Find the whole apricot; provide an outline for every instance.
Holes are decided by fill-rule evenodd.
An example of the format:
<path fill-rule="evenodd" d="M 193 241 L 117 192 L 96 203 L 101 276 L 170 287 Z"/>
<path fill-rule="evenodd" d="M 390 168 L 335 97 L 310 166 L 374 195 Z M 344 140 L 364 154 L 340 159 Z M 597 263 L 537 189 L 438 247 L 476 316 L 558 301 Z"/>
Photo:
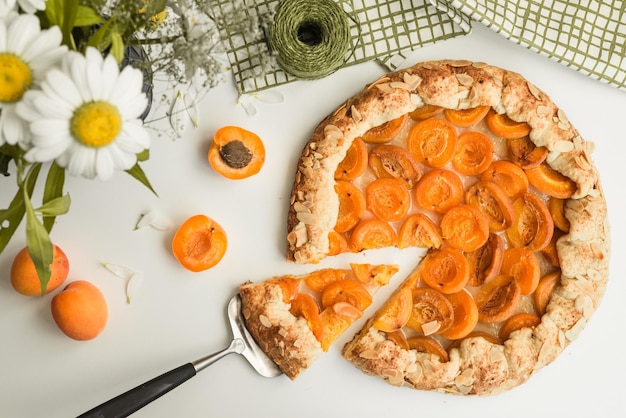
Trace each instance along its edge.
<path fill-rule="evenodd" d="M 31 258 L 27 247 L 24 247 L 16 256 L 13 261 L 10 275 L 13 288 L 18 292 L 24 295 L 31 296 L 46 294 L 58 288 L 68 277 L 70 265 L 67 257 L 60 247 L 53 245 L 53 261 L 50 265 L 51 275 L 45 289 L 42 292 L 42 287 L 33 262 Z"/>
<path fill-rule="evenodd" d="M 59 293 L 54 296 L 51 302 L 51 310 L 53 318 L 57 325 L 63 333 L 73 339 L 81 341 L 90 340 L 99 335 L 105 327 L 108 319 L 108 308 L 104 296 L 98 288 L 90 282 L 79 280 L 70 283 Z"/>

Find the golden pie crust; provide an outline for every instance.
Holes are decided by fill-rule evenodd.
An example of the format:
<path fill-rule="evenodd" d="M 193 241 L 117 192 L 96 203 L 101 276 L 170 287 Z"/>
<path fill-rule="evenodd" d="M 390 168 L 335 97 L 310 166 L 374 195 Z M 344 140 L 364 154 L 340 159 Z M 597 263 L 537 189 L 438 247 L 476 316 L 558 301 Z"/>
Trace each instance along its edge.
<path fill-rule="evenodd" d="M 557 249 L 562 277 L 538 326 L 514 332 L 503 344 L 491 343 L 480 337 L 467 338 L 456 348 L 450 350 L 448 362 L 440 362 L 438 356 L 401 348 L 385 338 L 384 333 L 371 327 L 372 320 L 344 347 L 343 356 L 365 373 L 379 377 L 393 385 L 458 394 L 495 394 L 523 383 L 536 371 L 553 361 L 568 344 L 577 337 L 599 304 L 608 280 L 609 236 L 605 201 L 597 172 L 590 157 L 593 145 L 584 139 L 548 95 L 519 74 L 482 63 L 466 61 L 430 61 L 385 75 L 345 102 L 315 128 L 299 159 L 288 212 L 287 260 L 300 263 L 317 263 L 329 254 L 329 233 L 336 225 L 339 203 L 335 189 L 334 173 L 353 141 L 370 129 L 408 113 L 426 104 L 452 109 L 465 109 L 488 105 L 515 121 L 528 123 L 531 127 L 530 138 L 535 145 L 546 147 L 549 152 L 547 161 L 550 166 L 576 183 L 577 189 L 565 206 L 565 214 L 570 223 L 570 230 L 557 241 Z"/>

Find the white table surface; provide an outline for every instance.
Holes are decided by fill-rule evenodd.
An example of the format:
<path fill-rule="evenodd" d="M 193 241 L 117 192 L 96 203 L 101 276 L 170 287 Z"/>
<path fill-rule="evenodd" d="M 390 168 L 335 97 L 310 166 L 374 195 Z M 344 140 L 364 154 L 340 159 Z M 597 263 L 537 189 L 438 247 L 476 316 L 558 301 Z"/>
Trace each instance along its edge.
<path fill-rule="evenodd" d="M 67 338 L 56 327 L 50 315 L 50 296 L 27 298 L 13 291 L 8 277 L 13 256 L 26 242 L 21 228 L 0 259 L 0 417 L 72 417 L 161 373 L 225 347 L 230 340 L 225 315 L 227 302 L 242 280 L 260 280 L 273 275 L 311 271 L 314 267 L 288 264 L 284 257 L 287 206 L 297 157 L 313 128 L 326 114 L 384 72 L 376 63 L 367 63 L 338 71 L 322 80 L 296 83 L 277 88 L 285 97 L 283 104 L 256 104 L 258 115 L 250 118 L 236 102 L 237 96 L 232 79 L 211 91 L 200 104 L 200 126 L 180 139 L 154 136 L 150 161 L 143 167 L 160 196 L 156 197 L 124 172 L 105 183 L 68 178 L 65 186 L 73 201 L 70 214 L 60 217 L 51 237 L 70 256 L 70 280 L 89 279 L 103 291 L 109 305 L 109 321 L 103 333 L 93 341 L 79 342 Z M 340 349 L 351 335 L 345 335 L 303 375 L 293 382 L 283 376 L 271 380 L 258 376 L 241 355 L 230 355 L 133 415 L 139 417 L 284 417 L 357 416 L 526 417 L 531 416 L 626 417 L 626 364 L 624 360 L 626 304 L 626 236 L 624 175 L 626 150 L 626 93 L 605 85 L 514 44 L 476 23 L 472 34 L 417 50 L 404 66 L 423 60 L 454 58 L 482 61 L 517 71 L 546 91 L 568 116 L 586 140 L 596 142 L 595 158 L 608 203 L 612 237 L 611 277 L 603 301 L 582 334 L 553 363 L 536 374 L 526 384 L 496 397 L 460 397 L 393 387 L 360 372 L 340 357 Z M 219 265 L 201 274 L 185 271 L 171 255 L 170 244 L 174 231 L 132 230 L 141 212 L 157 209 L 177 226 L 194 213 L 205 213 L 223 225 L 229 236 L 229 250 Z M 237 182 L 220 177 L 208 164 L 205 156 L 214 130 L 226 124 L 240 125 L 261 135 L 266 146 L 266 164 L 259 175 Z M 143 272 L 145 281 L 130 305 L 125 302 L 124 283 L 99 265 L 100 261 L 121 264 Z M 367 261 L 394 259 L 406 274 L 416 262 L 415 253 L 373 253 Z M 315 266 L 345 266 L 349 260 L 363 260 L 364 255 L 348 255 Z M 15 191 L 2 179 L 0 201 L 5 207 Z M 378 306 L 391 287 L 374 299 Z"/>

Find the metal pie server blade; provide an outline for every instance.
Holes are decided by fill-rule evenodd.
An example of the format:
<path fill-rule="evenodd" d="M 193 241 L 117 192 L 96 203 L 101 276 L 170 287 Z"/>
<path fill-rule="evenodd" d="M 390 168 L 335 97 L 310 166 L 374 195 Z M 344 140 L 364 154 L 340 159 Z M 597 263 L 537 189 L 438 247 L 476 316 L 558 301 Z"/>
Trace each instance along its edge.
<path fill-rule="evenodd" d="M 235 353 L 243 355 L 258 373 L 265 377 L 275 377 L 283 374 L 276 364 L 259 348 L 246 328 L 241 310 L 241 298 L 237 293 L 229 302 L 227 311 L 233 338 L 229 346 L 217 352 L 178 367 L 136 387 L 80 415 L 79 418 L 84 417 L 112 418 L 126 417 L 155 400 L 186 381 L 202 370 L 229 354 Z"/>

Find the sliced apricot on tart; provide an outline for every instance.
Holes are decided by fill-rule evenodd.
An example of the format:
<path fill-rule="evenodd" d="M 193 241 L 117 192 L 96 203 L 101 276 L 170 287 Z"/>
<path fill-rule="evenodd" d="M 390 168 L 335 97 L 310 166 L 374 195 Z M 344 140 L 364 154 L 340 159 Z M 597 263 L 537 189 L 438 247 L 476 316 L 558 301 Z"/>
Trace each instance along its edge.
<path fill-rule="evenodd" d="M 468 286 L 480 286 L 490 281 L 499 274 L 503 259 L 504 251 L 504 239 L 498 234 L 491 233 L 486 243 L 478 249 L 465 254 L 470 266 L 470 276 L 468 282 Z"/>
<path fill-rule="evenodd" d="M 397 118 L 370 129 L 362 136 L 363 141 L 370 143 L 385 143 L 390 141 L 400 133 L 406 124 L 409 116 L 405 114 Z"/>
<path fill-rule="evenodd" d="M 467 283 L 469 279 L 470 268 L 469 263 L 462 252 L 456 249 L 449 247 L 443 247 L 443 248 L 430 251 L 422 261 L 420 271 L 422 280 L 429 286 L 445 294 L 455 293 L 463 289 Z"/>
<path fill-rule="evenodd" d="M 425 336 L 414 336 L 407 339 L 407 341 L 409 348 L 421 352 L 432 354 L 438 356 L 441 362 L 445 362 L 449 361 L 449 357 L 448 353 L 441 344 L 435 339 L 431 337 Z"/>
<path fill-rule="evenodd" d="M 453 308 L 453 323 L 445 332 L 440 333 L 444 337 L 453 340 L 464 338 L 474 330 L 478 322 L 478 309 L 475 301 L 471 294 L 465 290 L 462 290 L 458 292 L 446 295 Z"/>
<path fill-rule="evenodd" d="M 334 177 L 337 180 L 341 180 L 350 181 L 355 179 L 362 175 L 367 170 L 368 164 L 368 153 L 367 148 L 363 140 L 359 137 L 354 139 L 343 160 L 339 164 L 335 172 Z"/>
<path fill-rule="evenodd" d="M 511 200 L 504 191 L 503 189 L 493 182 L 487 182 L 479 181 L 468 188 L 465 194 L 465 202 L 480 210 L 486 215 L 489 221 L 489 230 L 493 232 L 498 232 L 506 229 L 511 226 L 514 214 L 513 206 Z"/>
<path fill-rule="evenodd" d="M 366 203 L 366 208 L 370 210 L 375 216 L 384 221 L 397 221 L 402 219 L 408 212 L 411 202 L 410 194 L 401 181 L 391 178 L 379 178 L 367 185 L 365 193 Z"/>
<path fill-rule="evenodd" d="M 501 271 L 502 274 L 513 276 L 520 286 L 520 291 L 522 295 L 528 295 L 533 293 L 538 285 L 541 274 L 541 269 L 539 260 L 533 251 L 523 248 L 508 248 L 504 253 Z"/>
<path fill-rule="evenodd" d="M 548 153 L 547 147 L 538 147 L 527 137 L 525 136 L 520 138 L 511 139 L 507 141 L 507 145 L 510 159 L 522 168 L 527 169 L 535 167 L 541 164 L 546 160 Z"/>
<path fill-rule="evenodd" d="M 561 280 L 561 270 L 555 271 L 545 275 L 540 279 L 537 287 L 533 295 L 533 300 L 538 313 L 542 315 L 546 313 L 546 309 L 554 290 Z"/>
<path fill-rule="evenodd" d="M 491 281 L 482 286 L 479 290 L 475 298 L 479 314 L 479 320 L 488 323 L 492 323 L 504 321 L 514 314 L 521 297 L 521 293 L 519 283 L 511 276 L 502 274 L 497 276 Z"/>
<path fill-rule="evenodd" d="M 457 139 L 454 153 L 452 159 L 452 164 L 456 170 L 462 174 L 469 176 L 479 175 L 488 169 L 493 159 L 494 151 L 494 146 L 492 140 L 484 134 L 474 131 L 468 131 L 461 134 Z"/>
<path fill-rule="evenodd" d="M 368 286 L 381 286 L 386 285 L 394 274 L 398 272 L 399 268 L 398 265 L 380 265 L 364 264 L 350 263 L 350 266 L 355 278 L 361 283 Z"/>
<path fill-rule="evenodd" d="M 350 246 L 353 252 L 359 252 L 364 250 L 389 247 L 395 245 L 397 241 L 397 234 L 394 228 L 388 223 L 375 218 L 370 218 L 362 221 L 353 229 L 350 235 Z"/>
<path fill-rule="evenodd" d="M 440 225 L 444 242 L 453 247 L 465 252 L 473 251 L 483 246 L 487 241 L 489 237 L 489 220 L 483 212 L 476 208 L 470 205 L 462 204 L 453 207 L 445 212 L 440 222 Z"/>
<path fill-rule="evenodd" d="M 369 154 L 369 166 L 378 178 L 393 178 L 402 181 L 407 189 L 411 189 L 419 180 L 422 177 L 423 171 L 420 165 L 406 148 L 393 145 L 379 145 L 372 149 Z"/>
<path fill-rule="evenodd" d="M 427 119 L 416 124 L 410 131 L 407 140 L 407 147 L 410 153 L 415 157 L 418 162 L 423 162 L 429 166 L 438 168 L 443 166 L 449 162 L 454 152 L 457 134 L 454 126 L 449 122 L 443 119 L 438 119 Z"/>
<path fill-rule="evenodd" d="M 366 203 L 364 194 L 359 188 L 350 182 L 344 181 L 337 181 L 335 185 L 335 190 L 339 200 L 339 208 L 337 221 L 335 226 L 335 230 L 341 233 L 346 232 L 353 228 L 365 216 L 366 210 Z"/>
<path fill-rule="evenodd" d="M 526 170 L 526 174 L 531 185 L 532 185 L 540 191 L 550 196 L 561 199 L 566 199 L 570 197 L 576 192 L 577 188 L 576 183 L 567 177 L 553 169 L 547 163 L 543 163 L 535 167 Z"/>
<path fill-rule="evenodd" d="M 426 215 L 422 213 L 414 213 L 407 216 L 399 229 L 398 238 L 398 248 L 418 247 L 425 248 L 439 248 L 442 244 L 442 239 L 439 226 L 431 219 Z"/>
<path fill-rule="evenodd" d="M 406 325 L 415 331 L 425 335 L 429 335 L 444 332 L 452 325 L 454 312 L 452 305 L 443 293 L 431 288 L 422 287 L 412 289 L 412 304 L 411 315 Z"/>
<path fill-rule="evenodd" d="M 505 321 L 499 331 L 498 337 L 499 335 L 500 340 L 505 341 L 509 338 L 512 333 L 523 328 L 533 328 L 541 323 L 541 319 L 536 315 L 529 313 L 519 313 L 512 316 Z"/>
<path fill-rule="evenodd" d="M 486 115 L 489 112 L 490 108 L 489 106 L 477 106 L 477 107 L 465 109 L 445 109 L 443 113 L 446 119 L 455 125 L 459 127 L 469 127 L 478 124 Z"/>
<path fill-rule="evenodd" d="M 496 160 L 498 161 L 493 161 L 486 171 L 481 176 L 479 180 L 493 182 L 502 188 L 509 198 L 513 200 L 520 197 L 527 192 L 529 185 L 528 179 L 523 169 L 517 165 L 509 161 L 503 160 Z"/>
<path fill-rule="evenodd" d="M 343 269 L 325 268 L 327 269 L 321 269 L 308 274 L 304 281 L 307 287 L 312 290 L 316 292 L 322 292 L 331 284 L 338 281 L 347 279 L 348 271 Z"/>
<path fill-rule="evenodd" d="M 549 244 L 553 234 L 554 228 L 554 223 L 545 203 L 536 195 L 532 193 L 526 193 L 524 196 L 516 200 L 513 205 L 515 215 L 512 225 L 506 231 L 507 238 L 512 246 L 517 247 L 526 247 L 534 251 L 539 251 Z"/>
<path fill-rule="evenodd" d="M 361 311 L 365 310 L 372 302 L 372 297 L 368 290 L 363 285 L 357 281 L 348 279 L 331 282 L 324 290 L 321 296 L 322 308 L 327 308 L 339 302 L 345 302 L 349 303 Z"/>
<path fill-rule="evenodd" d="M 397 291 L 394 295 L 379 311 L 371 326 L 377 329 L 389 333 L 395 332 L 405 326 L 411 317 L 413 305 L 412 302 L 412 294 L 411 289 L 407 287 L 403 287 Z"/>
<path fill-rule="evenodd" d="M 458 174 L 450 170 L 444 169 L 435 169 L 425 174 L 417 184 L 414 190 L 414 196 L 416 204 L 424 209 L 433 211 L 440 214 L 461 203 L 463 198 L 463 184 L 461 179 Z"/>
<path fill-rule="evenodd" d="M 442 113 L 445 108 L 435 105 L 425 104 L 422 106 L 417 108 L 413 111 L 408 114 L 414 121 L 420 121 L 424 120 L 429 119 Z"/>
<path fill-rule="evenodd" d="M 493 134 L 505 139 L 513 139 L 526 136 L 530 133 L 531 127 L 525 122 L 518 122 L 513 120 L 507 115 L 503 113 L 497 113 L 494 109 L 490 109 L 485 117 L 486 124 Z"/>

